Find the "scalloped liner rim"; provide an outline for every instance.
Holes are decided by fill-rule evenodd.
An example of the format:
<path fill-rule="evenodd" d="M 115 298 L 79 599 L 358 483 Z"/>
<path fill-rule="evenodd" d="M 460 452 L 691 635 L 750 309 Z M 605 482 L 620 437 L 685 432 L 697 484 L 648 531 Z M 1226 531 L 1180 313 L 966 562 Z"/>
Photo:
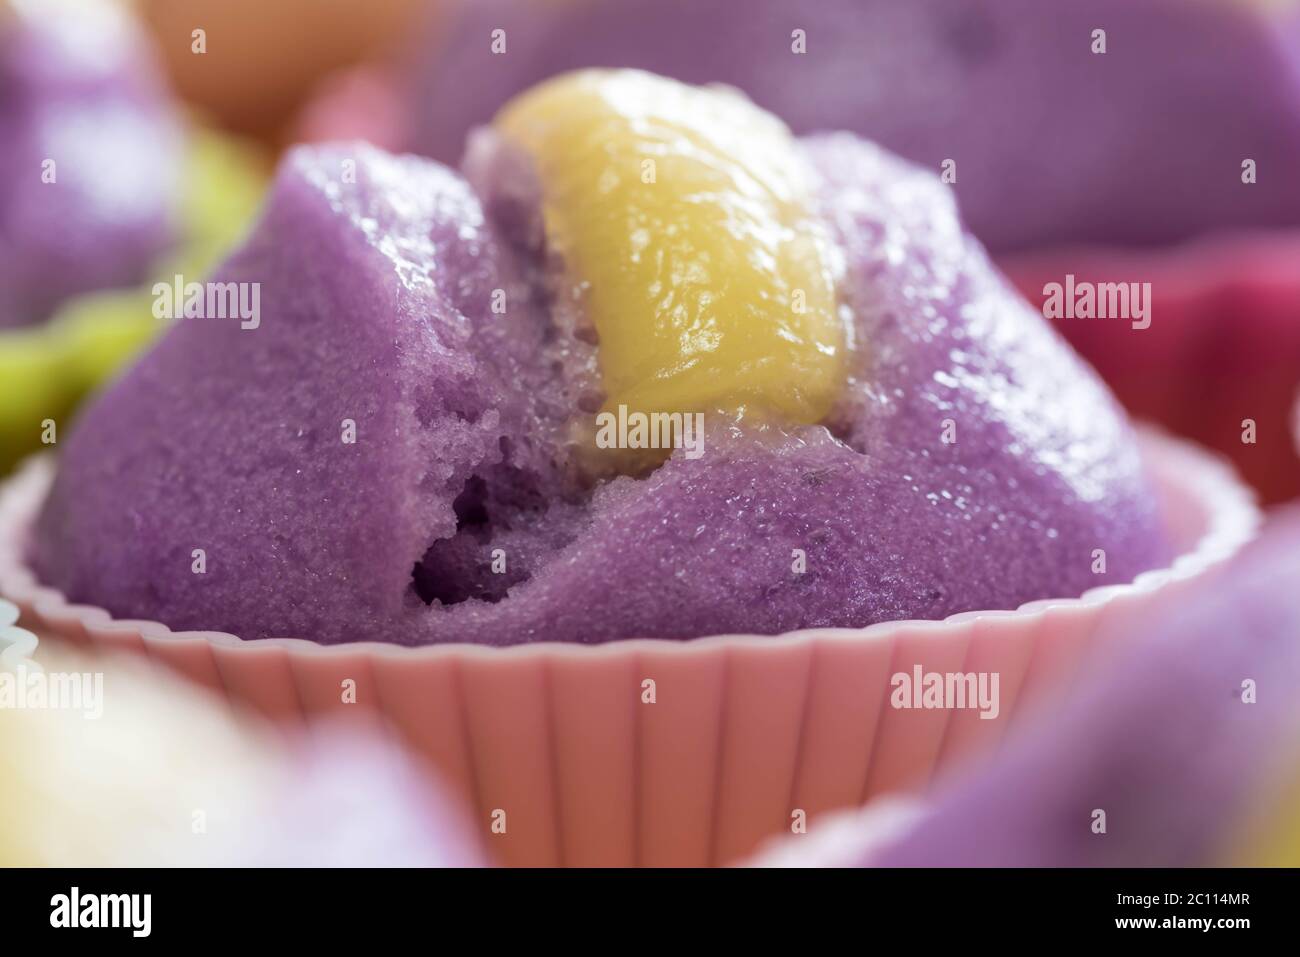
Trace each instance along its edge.
<path fill-rule="evenodd" d="M 1151 592 L 1168 583 L 1198 575 L 1232 557 L 1253 538 L 1262 521 L 1254 493 L 1239 481 L 1231 465 L 1219 456 L 1147 425 L 1137 429 L 1147 466 L 1161 459 L 1157 484 L 1175 483 L 1198 500 L 1209 525 L 1193 549 L 1178 556 L 1168 567 L 1141 572 L 1131 583 L 1096 587 L 1075 598 L 1050 598 L 1030 601 L 1013 610 L 980 610 L 957 613 L 941 620 L 910 619 L 882 622 L 863 628 L 808 628 L 776 635 L 735 634 L 709 636 L 683 641 L 651 638 L 625 639 L 597 644 L 546 641 L 500 646 L 455 642 L 413 647 L 377 642 L 355 642 L 326 646 L 301 638 L 268 638 L 250 642 L 229 633 L 213 631 L 173 631 L 162 622 L 115 618 L 104 608 L 70 603 L 60 591 L 39 584 L 21 556 L 35 509 L 53 478 L 55 467 L 50 455 L 34 456 L 0 487 L 0 595 L 61 626 L 83 625 L 156 639 L 200 639 L 221 647 L 250 646 L 250 650 L 279 648 L 299 654 L 325 658 L 361 652 L 377 656 L 427 659 L 451 655 L 517 660 L 534 656 L 638 654 L 649 650 L 687 654 L 733 645 L 760 643 L 769 647 L 793 647 L 816 640 L 882 640 L 898 633 L 944 634 L 978 619 L 1041 618 L 1051 609 L 1103 606 L 1127 595 Z"/>

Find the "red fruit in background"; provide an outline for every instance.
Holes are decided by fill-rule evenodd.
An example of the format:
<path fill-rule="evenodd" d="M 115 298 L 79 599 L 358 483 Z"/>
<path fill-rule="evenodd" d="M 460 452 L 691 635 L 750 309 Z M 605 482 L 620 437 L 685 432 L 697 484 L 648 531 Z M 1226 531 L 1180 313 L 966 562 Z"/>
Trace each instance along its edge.
<path fill-rule="evenodd" d="M 1099 371 L 1130 412 L 1226 454 L 1267 503 L 1300 497 L 1300 456 L 1297 452 L 1295 408 L 1300 392 L 1300 233 L 1256 233 L 1221 237 L 1161 250 L 1130 250 L 1102 247 L 1067 248 L 1003 257 L 999 264 L 1031 303 L 1042 305 L 1046 283 L 1064 283 L 1068 273 L 1080 282 L 1151 282 L 1150 328 L 1136 329 L 1125 318 L 1052 320 L 1075 348 Z M 1247 419 L 1255 422 L 1255 442 L 1243 441 Z"/>

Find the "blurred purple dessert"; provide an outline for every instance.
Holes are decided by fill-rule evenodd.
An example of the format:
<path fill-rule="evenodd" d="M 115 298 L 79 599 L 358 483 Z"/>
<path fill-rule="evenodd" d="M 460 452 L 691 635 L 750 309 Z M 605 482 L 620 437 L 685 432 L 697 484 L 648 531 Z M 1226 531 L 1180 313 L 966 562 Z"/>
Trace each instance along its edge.
<path fill-rule="evenodd" d="M 358 145 L 295 149 L 284 161 L 258 226 L 155 348 L 85 412 L 60 450 L 59 472 L 36 526 L 31 560 L 45 583 L 117 615 L 256 638 L 291 635 L 329 644 L 352 641 L 513 643 L 780 632 L 1003 608 L 1129 580 L 1169 559 L 1158 503 L 1128 425 L 1110 395 L 1034 310 L 1011 291 L 960 225 L 951 193 L 933 176 L 847 134 L 801 140 L 734 92 L 693 88 L 637 71 L 588 71 L 561 77 L 517 99 L 472 140 L 463 176 L 433 162 Z"/>
<path fill-rule="evenodd" d="M 1071 240 L 1140 244 L 1175 241 L 1211 228 L 1300 225 L 1300 183 L 1289 173 L 1300 165 L 1300 12 L 1294 3 L 1233 2 L 1229 0 L 913 0 L 750 1 L 741 7 L 729 0 L 575 0 L 545 4 L 522 0 L 465 0 L 448 4 L 418 51 L 408 97 L 412 148 L 447 163 L 459 159 L 466 133 L 517 93 L 557 73 L 585 67 L 635 67 L 699 84 L 716 82 L 736 86 L 801 134 L 825 130 L 851 130 L 932 170 L 949 173 L 972 231 L 995 251 Z"/>
<path fill-rule="evenodd" d="M 1126 650 L 1092 675 L 1062 711 L 1025 725 L 1003 754 L 939 791 L 932 803 L 911 806 L 905 826 L 894 826 L 858 863 L 886 866 L 1043 866 L 1180 867 L 1266 860 L 1277 863 L 1282 844 L 1290 865 L 1297 864 L 1294 805 L 1284 817 L 1258 818 L 1300 752 L 1300 617 L 1294 597 L 1300 584 L 1300 512 L 1277 516 L 1261 539 L 1224 572 L 1223 580 L 1114 637 L 1113 645 Z M 864 842 L 887 823 L 867 811 L 856 834 L 842 822 L 836 826 L 849 842 Z M 796 841 L 780 848 L 780 862 L 814 864 L 830 857 L 819 847 L 800 860 Z M 1253 830 L 1253 858 L 1239 839 Z"/>
<path fill-rule="evenodd" d="M 32 324 L 46 319 L 57 304 L 76 293 L 131 285 L 146 278 L 151 264 L 172 240 L 183 143 L 170 103 L 146 41 L 123 10 L 101 0 L 8 0 L 0 5 L 0 328 Z"/>

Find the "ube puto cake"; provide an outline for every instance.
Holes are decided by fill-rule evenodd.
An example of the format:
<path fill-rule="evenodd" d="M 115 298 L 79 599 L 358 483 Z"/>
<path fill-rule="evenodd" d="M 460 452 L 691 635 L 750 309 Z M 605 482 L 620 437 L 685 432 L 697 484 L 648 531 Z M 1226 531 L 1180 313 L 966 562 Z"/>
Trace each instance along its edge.
<path fill-rule="evenodd" d="M 156 258 L 173 241 L 183 143 L 175 113 L 146 41 L 122 8 L 100 0 L 5 0 L 0 5 L 0 233 L 0 329 L 45 321 L 54 307 L 73 294 L 142 282 Z"/>
<path fill-rule="evenodd" d="M 736 861 L 791 820 L 912 787 L 1001 734 L 1023 697 L 1058 692 L 1100 628 L 1192 587 L 1250 536 L 1255 513 L 1228 471 L 1190 446 L 1131 430 L 1103 386 L 993 268 L 959 223 L 951 192 L 933 176 L 845 133 L 802 140 L 733 91 L 694 88 L 638 71 L 594 71 L 562 76 L 513 101 L 469 143 L 461 171 L 351 143 L 291 151 L 248 240 L 210 279 L 226 318 L 195 308 L 85 411 L 49 457 L 34 461 L 0 489 L 0 587 L 40 635 L 141 652 L 290 724 L 337 710 L 342 686 L 394 724 L 488 820 L 505 813 L 492 849 L 507 864 L 703 865 Z M 891 673 L 967 667 L 1004 674 L 998 720 L 890 708 Z"/>
<path fill-rule="evenodd" d="M 741 9 L 728 0 L 574 0 L 540 3 L 523 0 L 466 0 L 443 4 L 444 17 L 417 50 L 409 98 L 413 148 L 448 163 L 458 159 L 466 133 L 520 91 L 559 72 L 586 67 L 636 67 L 695 83 L 722 82 L 739 88 L 789 123 L 796 133 L 848 129 L 935 171 L 948 167 L 971 230 L 994 251 L 1069 241 L 1160 244 L 1219 227 L 1297 225 L 1300 221 L 1300 186 L 1288 172 L 1300 165 L 1300 14 L 1295 3 L 1242 0 L 926 0 L 822 0 L 816 3 L 752 0 Z M 1255 183 L 1243 184 L 1244 161 L 1254 161 Z"/>
<path fill-rule="evenodd" d="M 118 616 L 255 638 L 304 637 L 324 644 L 368 640 L 406 644 L 584 642 L 851 627 L 1075 596 L 1097 585 L 1124 582 L 1171 559 L 1158 501 L 1129 426 L 1108 393 L 1034 311 L 1012 293 L 960 225 L 951 192 L 931 175 L 847 134 L 802 140 L 733 91 L 693 88 L 637 71 L 588 71 L 560 77 L 515 100 L 470 143 L 463 172 L 356 144 L 294 150 L 283 163 L 256 229 L 212 279 L 258 305 L 257 316 L 183 319 L 84 413 L 60 448 L 58 474 L 33 533 L 30 558 L 43 583 Z"/>

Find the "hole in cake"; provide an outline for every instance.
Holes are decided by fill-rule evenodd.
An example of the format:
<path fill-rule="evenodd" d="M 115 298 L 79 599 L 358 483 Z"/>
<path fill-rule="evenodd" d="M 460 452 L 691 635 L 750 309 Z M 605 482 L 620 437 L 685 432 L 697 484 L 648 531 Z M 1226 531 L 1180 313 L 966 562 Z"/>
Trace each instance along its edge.
<path fill-rule="evenodd" d="M 428 605 L 436 601 L 444 605 L 457 604 L 473 598 L 494 602 L 504 597 L 511 581 L 504 575 L 493 574 L 489 545 L 492 530 L 487 504 L 488 486 L 482 477 L 476 475 L 470 477 L 453 503 L 458 528 L 452 537 L 435 541 L 412 570 L 412 583 L 418 596 Z"/>
<path fill-rule="evenodd" d="M 459 533 L 468 528 L 475 528 L 488 525 L 488 516 L 485 502 L 486 494 L 486 485 L 480 477 L 472 476 L 467 482 L 463 490 L 453 503 L 453 509 L 457 517 L 457 532 Z"/>
<path fill-rule="evenodd" d="M 467 479 L 453 503 L 457 526 L 452 536 L 434 541 L 412 571 L 412 587 L 423 603 L 449 606 L 473 600 L 495 603 L 505 598 L 511 588 L 530 579 L 534 571 L 575 538 L 589 517 L 585 503 L 557 497 L 535 473 L 504 463 L 485 467 Z"/>

